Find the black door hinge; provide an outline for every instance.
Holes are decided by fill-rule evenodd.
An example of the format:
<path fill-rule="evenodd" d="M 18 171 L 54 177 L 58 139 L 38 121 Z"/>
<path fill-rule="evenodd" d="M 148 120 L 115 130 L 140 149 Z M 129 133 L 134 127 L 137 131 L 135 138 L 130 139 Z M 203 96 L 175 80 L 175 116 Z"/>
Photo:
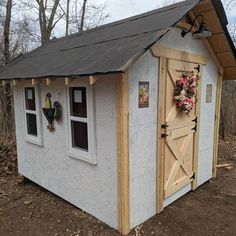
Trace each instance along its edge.
<path fill-rule="evenodd" d="M 193 131 L 197 132 L 197 125 L 194 126 L 196 127 L 194 127 L 190 130 L 195 130 Z"/>
<path fill-rule="evenodd" d="M 193 68 L 198 71 L 199 74 L 200 70 L 200 65 L 197 66 Z"/>
<path fill-rule="evenodd" d="M 162 123 L 161 128 L 165 129 L 169 127 L 167 124 L 163 124 Z"/>
<path fill-rule="evenodd" d="M 197 117 L 193 120 L 191 121 L 197 123 L 198 119 L 198 117 Z"/>
<path fill-rule="evenodd" d="M 168 137 L 168 135 L 166 134 L 161 134 L 161 137 L 164 138 Z"/>

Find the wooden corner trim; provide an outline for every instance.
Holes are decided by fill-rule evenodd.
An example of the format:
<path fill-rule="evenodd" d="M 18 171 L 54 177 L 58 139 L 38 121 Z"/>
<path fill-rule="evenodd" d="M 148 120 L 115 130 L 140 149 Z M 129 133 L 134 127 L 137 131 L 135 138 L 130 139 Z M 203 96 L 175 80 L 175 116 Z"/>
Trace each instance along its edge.
<path fill-rule="evenodd" d="M 157 119 L 157 173 L 156 180 L 157 198 L 156 196 L 157 202 L 157 213 L 159 213 L 164 210 L 164 154 L 165 150 L 164 145 L 164 140 L 161 136 L 162 131 L 161 124 L 164 124 L 165 120 L 165 94 L 162 92 L 166 90 L 165 89 L 166 84 L 165 83 L 165 79 L 167 67 L 167 59 L 162 57 L 160 57 L 159 68 L 159 78 L 158 91 L 157 102 L 158 106 Z"/>
<path fill-rule="evenodd" d="M 198 87 L 198 92 L 197 99 L 198 99 L 196 107 L 197 126 L 197 131 L 194 135 L 194 153 L 193 166 L 193 170 L 194 176 L 192 184 L 192 190 L 193 190 L 197 189 L 198 185 L 197 181 L 198 173 L 198 165 L 199 141 L 200 124 L 201 110 L 201 102 L 202 84 L 202 65 L 200 68 L 200 81 Z"/>
<path fill-rule="evenodd" d="M 129 164 L 129 87 L 128 74 L 127 72 L 116 78 L 116 126 L 117 132 L 116 130 L 117 136 L 117 164 L 118 186 L 118 230 L 121 234 L 125 235 L 130 232 L 130 182 L 129 169 L 130 171 Z"/>
<path fill-rule="evenodd" d="M 215 178 L 217 174 L 217 170 L 218 152 L 218 145 L 219 135 L 220 117 L 220 111 L 221 101 L 222 87 L 223 75 L 221 75 L 218 77 L 217 86 L 216 98 L 215 111 L 215 117 L 214 134 L 214 139 L 213 156 L 213 170 L 212 177 Z"/>
<path fill-rule="evenodd" d="M 208 60 L 208 58 L 207 57 L 203 55 L 199 55 L 191 53 L 184 51 L 176 50 L 178 49 L 169 48 L 162 46 L 159 44 L 155 44 L 151 49 L 152 52 L 155 57 L 161 57 L 171 59 L 178 60 L 186 62 L 196 63 L 204 65 L 207 64 Z"/>

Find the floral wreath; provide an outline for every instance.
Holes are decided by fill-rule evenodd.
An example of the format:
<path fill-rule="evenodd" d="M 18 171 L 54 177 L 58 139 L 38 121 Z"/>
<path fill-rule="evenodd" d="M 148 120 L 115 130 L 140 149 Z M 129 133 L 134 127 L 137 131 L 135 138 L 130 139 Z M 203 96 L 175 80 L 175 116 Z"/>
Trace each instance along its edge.
<path fill-rule="evenodd" d="M 198 73 L 196 74 L 192 71 L 190 72 L 184 72 L 176 82 L 176 84 L 174 98 L 177 102 L 176 103 L 177 107 L 187 114 L 195 107 L 197 100 L 197 87 L 199 83 L 200 77 Z"/>

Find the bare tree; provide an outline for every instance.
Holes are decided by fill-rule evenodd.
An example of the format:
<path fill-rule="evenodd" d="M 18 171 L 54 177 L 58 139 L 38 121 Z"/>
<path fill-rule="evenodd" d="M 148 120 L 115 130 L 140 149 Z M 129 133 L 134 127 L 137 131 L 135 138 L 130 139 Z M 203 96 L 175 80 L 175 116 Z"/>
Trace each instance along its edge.
<path fill-rule="evenodd" d="M 224 7 L 226 12 L 230 14 L 236 7 L 236 0 L 223 0 Z M 231 19 L 231 23 L 230 21 L 228 28 L 234 43 L 236 44 L 236 20 L 235 18 L 233 22 Z"/>
<path fill-rule="evenodd" d="M 236 19 L 235 22 L 231 23 L 228 28 L 229 28 L 229 31 L 231 35 L 233 41 L 236 46 Z"/>
<path fill-rule="evenodd" d="M 79 31 L 83 31 L 84 29 L 85 18 L 86 8 L 87 0 L 83 0 L 82 10 L 80 24 Z"/>
<path fill-rule="evenodd" d="M 3 34 L 1 37 L 2 41 L 1 43 L 2 59 L 1 57 L 2 64 L 6 64 L 10 62 L 11 58 L 10 39 L 11 31 L 12 9 L 13 5 L 13 1 L 12 0 L 9 0 L 5 1 L 1 1 L 0 5 L 1 7 L 1 12 L 5 12 L 4 16 L 1 18 L 1 22 L 3 29 Z M 1 88 L 0 95 L 0 100 L 1 118 L 1 122 L 0 126 L 5 136 L 11 132 L 14 128 L 13 129 L 14 124 L 12 104 L 12 92 L 10 84 L 6 84 Z"/>
<path fill-rule="evenodd" d="M 67 0 L 66 10 L 67 8 L 66 13 L 66 37 L 69 33 L 69 25 L 70 11 L 70 0 Z"/>
<path fill-rule="evenodd" d="M 94 0 L 20 0 L 23 4 L 22 10 L 29 13 L 26 15 L 34 16 L 34 19 L 37 19 L 39 23 L 39 28 L 41 39 L 42 44 L 50 40 L 51 37 L 56 33 L 57 26 L 59 22 L 60 27 L 65 26 L 65 35 L 89 29 L 97 26 L 103 23 L 105 19 L 110 16 L 104 12 L 108 4 L 104 3 L 98 3 Z"/>
<path fill-rule="evenodd" d="M 221 113 L 220 132 L 223 138 L 224 138 L 230 135 L 236 135 L 236 124 L 235 120 L 236 114 L 236 81 L 223 81 L 222 96 Z M 228 27 L 230 33 L 233 41 L 236 46 L 236 20 L 232 21 L 234 22 L 231 21 Z M 223 1 L 226 12 L 230 13 L 236 6 L 236 0 L 225 0 Z"/>
<path fill-rule="evenodd" d="M 55 0 L 50 12 L 49 17 L 47 17 L 47 12 L 49 8 L 47 4 L 48 4 L 48 1 L 40 0 L 36 0 L 37 4 L 38 4 L 40 29 L 41 33 L 41 40 L 42 44 L 43 44 L 50 40 L 51 35 L 52 33 L 52 31 L 61 18 L 62 18 L 64 14 L 60 15 L 55 21 L 55 18 L 60 1 L 61 0 Z"/>
<path fill-rule="evenodd" d="M 78 32 L 90 29 L 102 24 L 105 20 L 105 19 L 109 18 L 109 14 L 106 13 L 107 3 L 103 3 L 99 4 L 95 2 L 97 1 L 91 0 L 73 0 L 75 1 L 71 1 L 71 5 L 70 10 L 71 14 L 70 18 L 71 32 Z"/>
<path fill-rule="evenodd" d="M 23 52 L 28 52 L 32 44 L 31 40 L 35 37 L 29 35 L 33 32 L 28 18 L 24 16 L 19 17 L 16 13 L 18 9 L 17 6 L 16 1 L 12 0 L 8 0 L 4 1 L 0 1 L 0 14 L 1 12 L 0 21 L 0 60 L 2 65 L 10 62 L 14 58 Z M 0 133 L 5 137 L 11 135 L 14 130 L 14 118 L 13 99 L 11 85 L 10 83 L 5 83 L 0 89 Z"/>
<path fill-rule="evenodd" d="M 12 13 L 12 8 L 13 4 L 12 0 L 8 0 L 6 4 L 6 15 L 4 23 L 4 48 L 3 53 L 4 57 L 3 60 L 4 64 L 7 64 L 10 60 L 10 28 Z"/>
<path fill-rule="evenodd" d="M 52 33 L 55 27 L 60 20 L 64 17 L 65 13 L 64 9 L 60 5 L 61 0 L 22 0 L 22 3 L 23 7 L 21 8 L 26 8 L 23 10 L 28 12 L 26 14 L 34 16 L 36 20 L 38 20 L 39 24 L 39 28 L 41 39 L 41 44 L 43 44 L 49 41 L 52 35 Z"/>
<path fill-rule="evenodd" d="M 226 12 L 230 12 L 233 8 L 234 10 L 236 6 L 236 1 L 234 0 L 223 0 L 223 4 Z"/>
<path fill-rule="evenodd" d="M 224 138 L 230 135 L 236 135 L 236 124 L 235 120 L 236 114 L 236 105 L 235 107 L 236 101 L 236 81 L 225 81 L 223 82 L 222 95 L 221 114 L 220 132 L 223 137 Z"/>

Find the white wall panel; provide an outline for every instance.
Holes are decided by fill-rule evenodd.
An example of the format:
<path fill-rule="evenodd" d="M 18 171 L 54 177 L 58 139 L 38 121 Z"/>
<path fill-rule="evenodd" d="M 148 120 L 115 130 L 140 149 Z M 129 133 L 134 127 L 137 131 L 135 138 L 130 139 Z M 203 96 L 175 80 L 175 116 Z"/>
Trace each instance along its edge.
<path fill-rule="evenodd" d="M 129 106 L 130 112 L 129 116 L 130 148 L 130 176 L 131 208 L 131 226 L 132 228 L 156 214 L 156 140 L 157 118 L 157 96 L 158 74 L 158 59 L 152 56 L 150 52 L 148 52 L 140 58 L 131 68 L 129 74 Z M 139 81 L 148 81 L 150 89 L 150 99 L 148 108 L 138 108 L 138 87 Z"/>
<path fill-rule="evenodd" d="M 56 79 L 52 85 L 47 87 L 43 82 L 41 86 L 41 100 L 43 104 L 47 92 L 52 93 L 52 102 L 58 99 L 60 93 L 60 102 L 63 107 L 63 119 L 58 125 L 55 121 L 55 132 L 50 133 L 47 129 L 47 121 L 43 115 L 43 138 L 44 146 L 42 147 L 26 142 L 24 136 L 23 98 L 21 85 L 18 85 L 15 89 L 14 97 L 16 113 L 16 124 L 17 144 L 19 172 L 33 181 L 89 213 L 95 216 L 102 221 L 117 229 L 118 220 L 117 205 L 118 200 L 117 185 L 117 171 L 116 148 L 116 102 L 115 81 L 112 79 L 99 79 L 95 84 L 95 112 L 97 156 L 97 165 L 93 165 L 71 157 L 66 154 L 67 150 L 67 113 L 65 93 L 65 88 L 64 79 Z"/>

